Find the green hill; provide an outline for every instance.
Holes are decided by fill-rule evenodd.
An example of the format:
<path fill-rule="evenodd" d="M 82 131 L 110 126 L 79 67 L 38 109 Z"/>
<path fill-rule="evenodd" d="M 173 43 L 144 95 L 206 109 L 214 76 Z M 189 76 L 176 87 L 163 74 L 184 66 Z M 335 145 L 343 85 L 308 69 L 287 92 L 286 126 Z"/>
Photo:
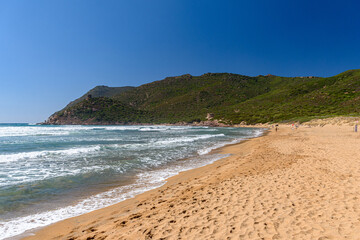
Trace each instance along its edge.
<path fill-rule="evenodd" d="M 64 109 L 64 110 L 71 107 L 84 100 L 90 95 L 93 97 L 106 97 L 110 98 L 116 95 L 120 94 L 133 88 L 135 87 L 126 86 L 124 87 L 114 87 L 100 86 L 96 86 L 96 87 L 92 89 L 85 94 L 81 97 L 69 103 Z"/>
<path fill-rule="evenodd" d="M 99 123 L 103 124 L 126 123 L 167 123 L 190 122 L 206 120 L 206 113 L 214 113 L 214 118 L 223 122 L 234 124 L 245 122 L 249 124 L 269 122 L 277 122 L 291 120 L 298 120 L 302 121 L 322 116 L 359 115 L 360 111 L 360 70 L 350 70 L 335 76 L 327 78 L 315 77 L 281 77 L 272 75 L 252 77 L 242 75 L 226 73 L 209 73 L 199 76 L 184 75 L 176 77 L 170 77 L 134 88 L 129 88 L 124 91 L 98 96 L 93 93 L 91 99 L 86 100 L 87 93 L 83 98 L 51 116 L 48 123 L 55 124 L 84 123 L 91 124 Z"/>

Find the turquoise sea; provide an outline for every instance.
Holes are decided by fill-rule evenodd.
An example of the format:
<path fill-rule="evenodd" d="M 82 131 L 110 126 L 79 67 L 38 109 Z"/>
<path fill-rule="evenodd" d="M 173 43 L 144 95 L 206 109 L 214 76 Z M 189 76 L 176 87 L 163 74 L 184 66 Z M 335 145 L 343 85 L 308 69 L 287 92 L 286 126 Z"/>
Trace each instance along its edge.
<path fill-rule="evenodd" d="M 13 237 L 35 228 L 40 227 L 116 203 L 164 184 L 165 179 L 182 171 L 206 165 L 228 155 L 211 152 L 211 150 L 247 139 L 259 136 L 263 133 L 264 129 L 240 128 L 225 128 L 173 126 L 43 126 L 24 124 L 0 124 L 0 234 L 0 239 Z"/>

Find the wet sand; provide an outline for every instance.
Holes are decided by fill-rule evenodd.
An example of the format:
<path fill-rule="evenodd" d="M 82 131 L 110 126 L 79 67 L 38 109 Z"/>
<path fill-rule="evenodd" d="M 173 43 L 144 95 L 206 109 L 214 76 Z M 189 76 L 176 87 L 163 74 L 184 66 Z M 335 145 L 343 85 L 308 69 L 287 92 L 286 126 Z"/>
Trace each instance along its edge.
<path fill-rule="evenodd" d="M 360 133 L 352 132 L 352 127 L 347 125 L 339 126 L 327 126 L 321 127 L 312 127 L 302 126 L 295 131 L 288 126 L 280 126 L 278 133 L 273 130 L 265 136 L 223 148 L 223 153 L 232 153 L 231 157 L 226 158 L 204 167 L 184 172 L 169 179 L 166 185 L 115 205 L 56 223 L 37 231 L 35 236 L 25 239 L 180 239 L 331 239 L 360 239 Z"/>

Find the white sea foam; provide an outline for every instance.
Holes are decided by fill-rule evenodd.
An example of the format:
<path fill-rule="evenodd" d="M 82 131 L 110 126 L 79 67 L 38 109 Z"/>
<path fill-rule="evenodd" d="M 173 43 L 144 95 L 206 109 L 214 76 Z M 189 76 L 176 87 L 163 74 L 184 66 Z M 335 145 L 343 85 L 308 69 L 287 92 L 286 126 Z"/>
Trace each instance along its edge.
<path fill-rule="evenodd" d="M 141 187 L 136 188 L 136 184 L 122 187 L 96 195 L 82 201 L 75 205 L 57 209 L 28 216 L 16 218 L 6 222 L 0 222 L 0 232 L 3 234 L 0 236 L 0 240 L 18 235 L 28 230 L 48 225 L 59 221 L 68 218 L 76 216 L 98 209 L 108 206 L 132 197 L 136 195 L 154 188 L 154 186 L 145 187 L 141 188 Z"/>
<path fill-rule="evenodd" d="M 266 129 L 262 128 L 263 129 L 254 129 L 252 133 L 252 137 L 251 135 L 252 138 L 257 137 L 259 137 L 263 135 Z"/>
<path fill-rule="evenodd" d="M 210 135 L 212 134 L 208 134 L 204 135 L 195 136 L 187 137 L 169 138 L 165 140 L 155 141 L 154 144 L 161 145 L 167 145 L 175 143 L 188 142 L 193 142 L 198 140 L 211 138 L 218 137 L 222 137 L 226 135 L 222 134 L 216 134 Z"/>
<path fill-rule="evenodd" d="M 30 126 L 29 128 L 36 128 L 36 129 L 24 131 L 25 136 L 33 134 L 42 134 L 47 131 L 47 133 L 56 134 L 60 133 L 65 134 L 86 130 L 85 131 L 97 130 L 101 131 L 132 130 L 145 132 L 156 131 L 160 132 L 172 130 L 171 135 L 156 133 L 162 137 L 150 138 L 143 143 L 131 144 L 127 143 L 123 144 L 99 145 L 94 146 L 57 150 L 28 152 L 0 155 L 0 163 L 13 162 L 19 160 L 24 160 L 40 158 L 46 159 L 54 156 L 60 159 L 78 155 L 85 156 L 94 156 L 100 152 L 107 151 L 103 154 L 114 154 L 113 157 L 124 152 L 134 151 L 139 159 L 134 163 L 143 166 L 143 172 L 137 175 L 138 179 L 134 184 L 121 187 L 83 199 L 74 205 L 61 208 L 28 216 L 19 217 L 5 222 L 0 222 L 0 239 L 14 236 L 22 233 L 27 230 L 43 226 L 68 218 L 86 213 L 90 211 L 108 206 L 132 197 L 143 192 L 160 186 L 164 184 L 167 178 L 175 175 L 179 172 L 206 165 L 226 156 L 227 155 L 206 155 L 212 150 L 228 144 L 239 142 L 247 137 L 241 138 L 226 142 L 218 143 L 203 149 L 198 150 L 199 157 L 185 161 L 172 161 L 178 159 L 188 156 L 184 151 L 191 148 L 193 152 L 205 143 L 206 146 L 212 142 L 224 141 L 229 138 L 222 133 L 214 134 L 214 129 L 210 129 L 201 127 L 196 128 L 202 132 L 197 134 L 194 127 L 152 126 L 71 126 L 51 127 L 52 130 L 46 130 Z M 64 169 L 56 169 L 48 168 L 38 169 L 38 175 L 28 177 L 33 179 L 39 177 L 45 178 L 73 174 L 77 174 L 84 171 L 97 171 L 103 167 L 110 167 L 105 165 L 89 165 L 88 169 L 82 167 L 76 168 L 76 164 L 70 167 L 65 166 Z M 19 169 L 13 172 L 15 180 L 20 182 L 27 181 L 22 174 Z M 246 133 L 251 137 L 262 135 L 263 130 L 260 129 L 250 130 Z M 167 154 L 167 158 L 160 154 L 162 147 L 172 149 L 171 154 Z M 172 164 L 168 167 L 157 170 L 149 170 L 155 166 L 160 167 L 171 160 Z M 128 164 L 134 164 L 125 162 L 120 167 L 128 168 Z M 20 130 L 16 129 L 11 129 L 7 132 L 18 131 L 18 134 L 22 134 Z M 6 131 L 0 130 L 0 136 L 6 136 Z M 141 138 L 135 137 L 131 141 L 142 141 Z M 26 171 L 32 171 L 34 167 L 30 166 Z M 207 129 L 212 134 L 205 134 Z M 143 136 L 142 132 L 135 136 Z M 189 135 L 194 131 L 195 135 Z M 145 151 L 151 151 L 150 155 Z M 172 134 L 177 131 L 177 135 Z M 114 135 L 109 135 L 113 139 Z M 55 167 L 61 168 L 63 165 Z M 105 137 L 104 140 L 110 140 Z M 85 138 L 87 142 L 90 139 Z M 186 134 L 182 133 L 186 130 Z"/>
<path fill-rule="evenodd" d="M 162 186 L 165 182 L 166 179 L 179 173 L 179 172 L 203 166 L 211 163 L 228 155 L 217 155 L 215 156 L 210 156 L 206 158 L 194 160 L 189 162 L 185 165 L 179 165 L 173 166 L 167 169 L 145 172 L 138 174 L 138 180 L 134 184 L 120 187 L 95 195 L 81 201 L 75 205 L 65 207 L 54 210 L 17 218 L 4 222 L 0 222 L 0 232 L 2 232 L 0 239 L 3 239 L 15 236 L 23 233 L 28 230 L 48 225 L 62 220 L 68 218 L 76 216 L 117 203 L 135 196 L 149 190 Z"/>
<path fill-rule="evenodd" d="M 222 134 L 207 134 L 203 135 L 191 136 L 172 138 L 167 138 L 164 140 L 151 140 L 151 141 L 147 143 L 129 144 L 115 144 L 105 145 L 108 147 L 113 148 L 134 149 L 139 149 L 137 150 L 143 149 L 154 148 L 152 147 L 159 148 L 157 147 L 165 148 L 170 146 L 173 145 L 184 143 L 195 142 L 199 140 L 201 140 L 218 137 L 224 137 L 225 135 L 221 133 Z"/>
<path fill-rule="evenodd" d="M 145 127 L 137 129 L 140 131 L 164 131 L 169 130 L 169 128 L 165 128 L 153 127 Z"/>
<path fill-rule="evenodd" d="M 12 162 L 15 161 L 27 159 L 33 159 L 47 156 L 60 155 L 77 155 L 85 153 L 93 152 L 101 150 L 99 145 L 96 146 L 91 147 L 87 147 L 73 148 L 62 150 L 58 150 L 42 151 L 26 152 L 10 154 L 6 154 L 0 155 L 0 163 Z"/>
<path fill-rule="evenodd" d="M 104 126 L 100 127 L 96 127 L 99 128 L 104 128 L 105 130 L 112 131 L 117 130 L 121 131 L 128 130 L 139 130 L 140 128 L 140 126 Z"/>
<path fill-rule="evenodd" d="M 236 139 L 229 142 L 225 142 L 213 145 L 214 146 L 207 147 L 203 149 L 201 149 L 197 151 L 199 155 L 204 155 L 209 153 L 213 150 L 226 146 L 226 145 L 238 143 L 242 141 L 243 140 L 245 139 L 242 138 L 240 139 Z"/>
<path fill-rule="evenodd" d="M 249 138 L 253 138 L 261 136 L 264 132 L 264 129 L 255 129 L 257 130 L 253 130 L 251 135 L 249 135 L 249 137 L 245 138 L 247 137 L 235 139 L 229 142 L 225 142 L 216 144 L 212 146 L 201 149 L 197 151 L 199 155 L 204 155 L 209 153 L 213 150 L 223 147 L 230 144 L 235 144 L 240 142 Z"/>
<path fill-rule="evenodd" d="M 29 124 L 27 127 L 21 126 L 8 126 L 0 127 L 0 137 L 8 137 L 31 136 L 39 136 L 44 135 L 55 136 L 68 135 L 77 131 L 92 130 L 120 131 L 130 130 L 139 131 L 157 131 L 180 130 L 189 130 L 194 129 L 186 126 L 180 127 L 182 126 L 160 126 L 162 125 L 154 126 L 124 126 L 120 125 L 116 126 L 117 125 L 111 126 L 95 126 L 73 125 L 52 126 L 52 127 L 47 126 L 31 125 Z M 207 127 L 201 127 L 197 129 L 207 129 Z"/>
<path fill-rule="evenodd" d="M 90 166 L 78 168 L 66 169 L 58 170 L 60 169 L 48 169 L 42 168 L 39 166 L 34 167 L 25 170 L 20 170 L 12 171 L 9 175 L 9 173 L 4 174 L 5 178 L 0 181 L 0 187 L 4 186 L 8 186 L 15 185 L 20 183 L 23 184 L 31 182 L 41 181 L 47 179 L 56 178 L 54 177 L 74 176 L 78 174 L 90 173 L 102 171 L 111 168 L 108 166 Z M 120 173 L 124 170 L 120 168 L 115 168 L 116 171 Z"/>
<path fill-rule="evenodd" d="M 47 128 L 35 127 L 37 126 L 31 127 L 1 127 L 0 130 L 0 137 L 11 137 L 28 136 L 49 135 L 58 135 L 56 136 L 64 135 L 68 135 L 69 131 L 62 129 L 51 128 Z"/>
<path fill-rule="evenodd" d="M 46 135 L 55 136 L 68 135 L 75 132 L 79 131 L 94 130 L 111 130 L 109 131 L 118 130 L 137 130 L 141 128 L 137 126 L 81 126 L 83 125 L 54 126 L 50 127 L 46 126 L 34 126 L 30 125 L 25 127 L 23 126 L 12 126 L 0 127 L 0 137 L 5 137 L 28 136 L 33 136 Z"/>

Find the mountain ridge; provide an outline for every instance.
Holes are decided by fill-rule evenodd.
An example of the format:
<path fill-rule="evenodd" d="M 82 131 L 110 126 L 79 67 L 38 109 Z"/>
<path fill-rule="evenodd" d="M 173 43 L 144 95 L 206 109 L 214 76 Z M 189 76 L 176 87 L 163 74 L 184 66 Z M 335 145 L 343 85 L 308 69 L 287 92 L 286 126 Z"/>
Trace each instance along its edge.
<path fill-rule="evenodd" d="M 112 94 L 92 95 L 90 99 L 86 99 L 86 94 L 73 103 L 62 110 L 54 114 L 47 120 L 46 124 L 137 124 L 145 123 L 152 124 L 177 123 L 181 122 L 188 123 L 196 123 L 208 121 L 207 114 L 212 113 L 213 119 L 220 123 L 229 125 L 241 123 L 253 124 L 258 123 L 288 121 L 303 121 L 321 116 L 358 115 L 360 111 L 357 107 L 360 103 L 360 69 L 346 71 L 337 75 L 325 78 L 319 77 L 282 77 L 271 75 L 253 77 L 230 73 L 208 73 L 198 76 L 193 76 L 189 74 L 167 78 L 142 85 L 138 87 L 126 87 L 120 91 Z M 111 87 L 99 86 L 95 88 L 98 92 L 106 92 Z"/>
<path fill-rule="evenodd" d="M 103 85 L 99 85 L 90 90 L 82 96 L 81 97 L 70 102 L 63 110 L 64 110 L 73 106 L 85 99 L 90 95 L 93 97 L 111 97 L 120 93 L 131 89 L 135 87 L 130 86 L 118 87 L 110 87 Z"/>

